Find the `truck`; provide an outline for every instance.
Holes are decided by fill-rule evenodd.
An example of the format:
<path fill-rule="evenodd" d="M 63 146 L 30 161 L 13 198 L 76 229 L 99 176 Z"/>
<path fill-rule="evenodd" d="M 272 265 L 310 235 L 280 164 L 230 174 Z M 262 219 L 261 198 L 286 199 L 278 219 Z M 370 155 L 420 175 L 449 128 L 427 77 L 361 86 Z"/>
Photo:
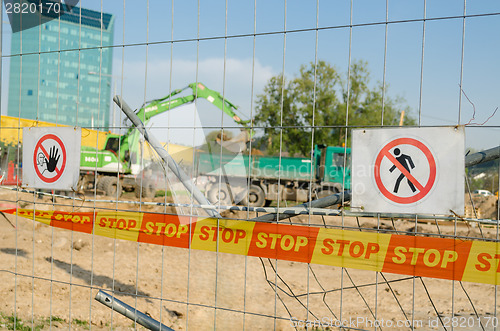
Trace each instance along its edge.
<path fill-rule="evenodd" d="M 350 148 L 321 145 L 315 145 L 312 158 L 247 155 L 240 155 L 236 156 L 228 153 L 216 153 L 198 152 L 196 156 L 197 175 L 208 177 L 208 184 L 205 188 L 205 194 L 212 203 L 219 203 L 226 205 L 240 203 L 254 207 L 269 206 L 273 200 L 291 200 L 299 202 L 310 201 L 310 191 L 313 199 L 323 197 L 340 192 L 351 187 Z"/>
<path fill-rule="evenodd" d="M 82 146 L 81 150 L 79 190 L 96 189 L 110 196 L 121 196 L 122 190 L 135 191 L 137 197 L 142 193 L 143 197 L 150 197 L 155 191 L 149 188 L 140 189 L 136 177 L 142 172 L 140 146 L 141 135 L 134 127 L 130 127 L 124 135 L 112 134 L 107 134 L 104 150 Z M 249 120 L 242 120 L 235 112 L 238 107 L 229 101 L 216 91 L 210 89 L 200 82 L 195 82 L 182 89 L 177 89 L 166 96 L 146 103 L 135 112 L 146 126 L 149 120 L 153 117 L 185 104 L 192 103 L 198 98 L 204 98 L 227 114 L 237 123 L 248 129 Z M 174 98 L 173 97 L 190 88 L 191 94 Z"/>

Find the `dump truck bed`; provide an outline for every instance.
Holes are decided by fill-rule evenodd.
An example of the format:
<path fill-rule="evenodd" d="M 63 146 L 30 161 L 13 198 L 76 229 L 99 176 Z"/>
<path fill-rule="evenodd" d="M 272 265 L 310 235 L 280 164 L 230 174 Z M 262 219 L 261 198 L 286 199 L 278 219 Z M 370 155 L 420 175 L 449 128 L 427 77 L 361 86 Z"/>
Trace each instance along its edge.
<path fill-rule="evenodd" d="M 210 153 L 199 152 L 197 156 L 198 170 L 198 175 L 207 175 L 218 176 L 220 175 L 234 177 L 247 177 L 250 169 L 250 176 L 255 178 L 270 179 L 310 180 L 311 176 L 315 179 L 315 172 L 311 165 L 311 160 L 306 158 L 284 157 L 258 156 L 238 155 Z"/>

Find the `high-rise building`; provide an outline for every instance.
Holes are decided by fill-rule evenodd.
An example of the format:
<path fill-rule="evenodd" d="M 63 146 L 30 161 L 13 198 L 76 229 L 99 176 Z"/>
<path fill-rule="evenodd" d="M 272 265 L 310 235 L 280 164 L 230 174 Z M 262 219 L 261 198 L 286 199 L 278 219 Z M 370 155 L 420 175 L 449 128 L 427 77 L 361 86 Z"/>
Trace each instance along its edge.
<path fill-rule="evenodd" d="M 44 17 L 52 20 L 35 27 L 12 34 L 11 47 L 9 89 L 8 104 L 8 115 L 18 117 L 83 127 L 93 127 L 103 130 L 108 130 L 110 119 L 112 56 L 112 48 L 106 47 L 113 44 L 114 20 L 113 15 L 74 6 L 76 7 L 66 8 L 67 12 L 58 18 Z"/>

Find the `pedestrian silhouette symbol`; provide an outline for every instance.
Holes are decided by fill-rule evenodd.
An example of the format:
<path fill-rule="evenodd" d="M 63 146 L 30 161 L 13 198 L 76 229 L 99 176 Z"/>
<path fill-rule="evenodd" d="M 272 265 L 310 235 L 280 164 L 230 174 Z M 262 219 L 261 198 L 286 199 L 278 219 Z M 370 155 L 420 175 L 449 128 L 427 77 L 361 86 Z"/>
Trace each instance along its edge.
<path fill-rule="evenodd" d="M 396 156 L 396 160 L 409 172 L 407 173 L 411 173 L 411 169 L 412 169 L 416 168 L 410 156 L 405 154 L 402 154 L 399 148 L 395 148 L 394 151 L 394 155 Z M 395 185 L 393 192 L 396 193 L 398 192 L 401 181 L 406 177 L 404 173 L 401 173 L 397 179 Z M 407 182 L 412 192 L 416 192 L 416 189 L 412 182 L 407 178 Z M 398 166 L 394 165 L 388 170 L 392 173 L 397 167 Z"/>

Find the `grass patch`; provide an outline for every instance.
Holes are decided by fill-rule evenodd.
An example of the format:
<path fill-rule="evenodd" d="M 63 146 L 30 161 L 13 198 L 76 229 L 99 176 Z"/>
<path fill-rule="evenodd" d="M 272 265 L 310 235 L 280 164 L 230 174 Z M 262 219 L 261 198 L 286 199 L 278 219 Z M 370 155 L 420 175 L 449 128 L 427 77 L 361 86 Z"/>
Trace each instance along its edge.
<path fill-rule="evenodd" d="M 37 324 L 33 325 L 33 329 L 31 321 L 27 322 L 23 322 L 20 318 L 13 315 L 5 315 L 2 313 L 0 313 L 0 328 L 5 328 L 8 330 L 31 331 L 31 330 L 40 331 L 44 326 L 44 324 Z"/>
<path fill-rule="evenodd" d="M 52 322 L 66 322 L 66 320 L 60 317 L 56 316 L 51 316 L 53 317 L 47 317 L 45 318 L 45 322 L 49 324 Z"/>
<path fill-rule="evenodd" d="M 51 323 L 68 323 L 65 319 L 57 316 L 36 318 L 32 324 L 31 320 L 27 321 L 27 320 L 24 321 L 18 317 L 13 315 L 7 315 L 1 312 L 0 313 L 0 330 L 33 331 L 40 331 L 45 328 L 47 329 Z M 75 319 L 72 320 L 72 324 L 89 330 L 89 322 L 85 320 Z"/>
<path fill-rule="evenodd" d="M 174 196 L 174 193 L 172 191 L 168 190 L 165 192 L 165 190 L 157 190 L 155 194 L 155 197 L 163 197 L 165 196 L 170 197 Z M 185 190 L 175 191 L 175 195 L 180 196 L 188 196 L 189 194 L 190 193 Z"/>
<path fill-rule="evenodd" d="M 76 318 L 72 320 L 72 323 L 79 326 L 88 328 L 89 326 L 89 322 L 85 320 L 81 320 Z"/>
<path fill-rule="evenodd" d="M 52 316 L 51 320 L 55 322 L 65 322 L 65 319 L 55 316 Z"/>

